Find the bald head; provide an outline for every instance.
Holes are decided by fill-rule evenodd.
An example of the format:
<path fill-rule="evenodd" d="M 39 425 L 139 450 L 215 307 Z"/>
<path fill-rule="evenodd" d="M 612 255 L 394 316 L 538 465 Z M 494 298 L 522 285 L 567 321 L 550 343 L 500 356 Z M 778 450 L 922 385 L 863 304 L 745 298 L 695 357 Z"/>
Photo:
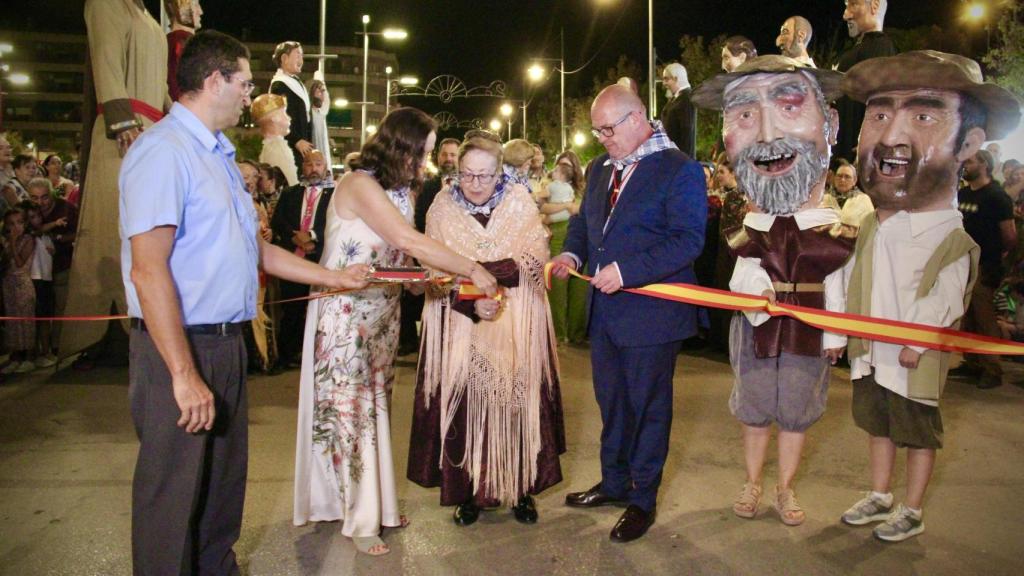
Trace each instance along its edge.
<path fill-rule="evenodd" d="M 592 113 L 599 108 L 608 109 L 620 116 L 630 111 L 634 111 L 638 112 L 642 115 L 646 115 L 646 109 L 643 104 L 637 93 L 630 88 L 621 84 L 615 84 L 607 87 L 602 90 L 595 99 L 592 105 Z"/>
<path fill-rule="evenodd" d="M 776 45 L 782 54 L 788 57 L 798 59 L 804 59 L 808 57 L 807 48 L 812 38 L 813 30 L 809 21 L 805 18 L 798 15 L 794 15 L 787 19 L 783 24 L 780 30 L 780 33 L 776 40 Z"/>
<path fill-rule="evenodd" d="M 591 119 L 594 130 L 598 133 L 597 137 L 613 159 L 620 159 L 631 153 L 651 136 L 653 131 L 646 117 L 646 109 L 637 94 L 625 86 L 617 84 L 604 88 L 595 99 L 591 108 Z"/>

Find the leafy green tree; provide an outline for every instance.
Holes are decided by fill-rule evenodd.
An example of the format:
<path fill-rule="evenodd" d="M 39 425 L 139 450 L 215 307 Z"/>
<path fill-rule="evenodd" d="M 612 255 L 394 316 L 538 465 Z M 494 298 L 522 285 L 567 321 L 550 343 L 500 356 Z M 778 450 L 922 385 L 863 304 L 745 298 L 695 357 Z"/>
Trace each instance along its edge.
<path fill-rule="evenodd" d="M 1024 97 L 1024 26 L 1021 21 L 1021 14 L 1018 0 L 1012 0 L 999 18 L 993 43 L 994 47 L 989 50 L 983 61 L 989 68 L 995 82 L 1013 92 L 1019 97 Z"/>

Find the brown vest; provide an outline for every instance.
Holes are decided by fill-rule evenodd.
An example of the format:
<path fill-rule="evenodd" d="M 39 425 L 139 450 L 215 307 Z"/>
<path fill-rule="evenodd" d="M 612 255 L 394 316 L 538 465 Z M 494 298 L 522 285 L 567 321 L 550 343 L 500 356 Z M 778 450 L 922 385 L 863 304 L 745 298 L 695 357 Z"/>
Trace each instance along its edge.
<path fill-rule="evenodd" d="M 777 216 L 768 232 L 763 232 L 747 227 L 736 229 L 728 235 L 731 253 L 736 257 L 760 258 L 760 264 L 773 282 L 820 285 L 816 291 L 776 291 L 777 302 L 781 303 L 825 309 L 824 291 L 819 287 L 827 276 L 844 265 L 853 251 L 855 238 L 838 223 L 800 230 L 793 216 Z M 779 357 L 780 352 L 806 356 L 821 356 L 821 330 L 788 317 L 773 317 L 753 330 L 755 356 L 759 358 Z"/>

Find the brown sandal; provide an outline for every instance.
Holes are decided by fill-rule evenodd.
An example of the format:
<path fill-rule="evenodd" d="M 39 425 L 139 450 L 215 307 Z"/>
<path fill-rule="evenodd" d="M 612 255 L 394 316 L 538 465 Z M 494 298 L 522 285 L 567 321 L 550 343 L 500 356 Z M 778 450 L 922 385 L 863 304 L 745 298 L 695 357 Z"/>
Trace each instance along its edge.
<path fill-rule="evenodd" d="M 805 513 L 797 502 L 794 491 L 791 489 L 780 490 L 776 485 L 776 498 L 774 507 L 779 514 L 781 521 L 788 526 L 797 526 L 803 523 L 805 519 Z"/>
<path fill-rule="evenodd" d="M 762 489 L 760 485 L 746 482 L 740 494 L 734 502 L 733 506 L 733 510 L 736 515 L 743 518 L 751 519 L 755 517 L 758 511 L 758 508 L 762 493 Z"/>

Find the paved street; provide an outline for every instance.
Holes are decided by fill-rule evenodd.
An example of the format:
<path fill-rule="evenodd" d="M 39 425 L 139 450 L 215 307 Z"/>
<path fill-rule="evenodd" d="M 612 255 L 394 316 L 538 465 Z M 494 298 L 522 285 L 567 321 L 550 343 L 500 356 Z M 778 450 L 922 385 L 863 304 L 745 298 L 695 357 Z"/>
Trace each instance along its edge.
<path fill-rule="evenodd" d="M 569 450 L 562 460 L 565 481 L 539 497 L 540 524 L 518 525 L 508 510 L 487 511 L 476 525 L 464 529 L 451 523 L 451 509 L 438 507 L 438 493 L 404 481 L 414 379 L 412 358 L 401 361 L 392 414 L 399 496 L 412 526 L 383 534 L 393 551 L 383 559 L 358 555 L 335 523 L 295 527 L 290 523 L 298 372 L 250 379 L 250 476 L 242 538 L 236 548 L 246 575 L 444 574 L 929 574 L 1024 574 L 1024 450 L 1024 388 L 1009 384 L 995 390 L 978 390 L 963 381 L 950 381 L 943 406 L 946 437 L 925 509 L 926 533 L 896 546 L 872 540 L 869 529 L 841 527 L 837 518 L 867 487 L 866 436 L 851 423 L 848 373 L 834 370 L 827 414 L 811 431 L 796 491 L 809 517 L 803 527 L 785 528 L 764 500 L 761 513 L 753 522 L 734 517 L 730 506 L 743 481 L 740 429 L 726 409 L 732 376 L 724 356 L 685 353 L 677 366 L 672 447 L 660 495 L 658 522 L 643 540 L 625 545 L 609 542 L 608 533 L 620 512 L 618 508 L 578 511 L 561 505 L 566 492 L 587 488 L 599 478 L 597 455 L 600 422 L 590 385 L 588 351 L 566 347 L 561 354 Z M 88 373 L 35 373 L 0 386 L 0 575 L 114 575 L 130 573 L 130 486 L 137 446 L 128 416 L 126 369 L 101 369 Z M 1009 380 L 1024 379 L 1024 370 L 1008 363 Z M 902 476 L 896 496 L 902 498 Z"/>

